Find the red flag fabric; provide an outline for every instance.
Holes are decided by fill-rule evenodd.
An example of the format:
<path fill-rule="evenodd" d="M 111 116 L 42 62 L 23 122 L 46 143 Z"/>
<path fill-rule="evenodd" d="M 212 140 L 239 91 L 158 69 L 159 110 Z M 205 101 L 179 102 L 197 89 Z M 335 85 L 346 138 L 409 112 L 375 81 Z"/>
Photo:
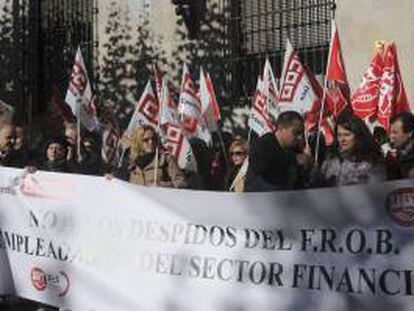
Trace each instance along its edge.
<path fill-rule="evenodd" d="M 390 121 L 392 118 L 400 113 L 405 112 L 410 110 L 410 105 L 405 90 L 398 62 L 396 47 L 394 43 L 387 46 L 385 52 L 385 57 L 383 71 L 380 82 L 380 91 L 378 107 L 378 123 L 389 132 L 390 128 Z"/>
<path fill-rule="evenodd" d="M 328 59 L 327 73 L 326 77 L 327 81 L 328 92 L 332 100 L 333 105 L 332 110 L 333 115 L 335 119 L 343 112 L 345 111 L 352 112 L 352 107 L 350 103 L 350 90 L 347 77 L 342 54 L 340 39 L 338 30 L 334 21 L 332 23 L 332 35 L 329 58 Z"/>
<path fill-rule="evenodd" d="M 384 64 L 383 53 L 381 48 L 376 54 L 371 62 L 370 66 L 364 74 L 361 82 L 359 86 L 352 96 L 351 101 L 353 112 L 354 114 L 369 123 L 373 123 L 376 119 L 377 115 L 377 111 L 379 98 L 380 82 Z"/>

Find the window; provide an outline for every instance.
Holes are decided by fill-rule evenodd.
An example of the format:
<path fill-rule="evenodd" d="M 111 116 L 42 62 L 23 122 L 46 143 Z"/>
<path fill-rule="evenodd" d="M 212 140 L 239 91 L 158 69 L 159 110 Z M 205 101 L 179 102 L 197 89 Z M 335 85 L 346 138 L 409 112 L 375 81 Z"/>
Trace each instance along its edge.
<path fill-rule="evenodd" d="M 244 98 L 252 95 L 256 84 L 257 78 L 261 73 L 266 57 L 270 59 L 277 77 L 281 74 L 286 39 L 289 38 L 295 48 L 299 53 L 303 62 L 308 65 L 315 74 L 324 74 L 330 39 L 331 23 L 335 8 L 335 0 L 230 0 L 231 8 L 230 37 L 232 41 L 232 50 L 230 60 L 232 71 L 232 98 Z"/>

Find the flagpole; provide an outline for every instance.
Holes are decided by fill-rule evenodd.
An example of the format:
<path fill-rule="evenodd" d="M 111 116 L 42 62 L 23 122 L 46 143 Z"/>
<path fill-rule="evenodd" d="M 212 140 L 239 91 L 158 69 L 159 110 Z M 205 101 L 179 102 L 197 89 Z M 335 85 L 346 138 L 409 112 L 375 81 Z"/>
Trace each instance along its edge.
<path fill-rule="evenodd" d="M 81 130 L 80 113 L 80 108 L 81 110 L 80 103 L 81 105 L 79 97 L 77 100 L 77 162 L 80 163 L 81 161 Z"/>
<path fill-rule="evenodd" d="M 162 107 L 161 102 L 161 98 L 158 98 L 158 108 L 159 106 L 158 113 L 157 131 L 156 136 L 157 134 L 157 138 L 156 142 L 157 142 L 156 148 L 155 161 L 154 180 L 154 186 L 157 186 L 158 178 L 157 169 L 158 171 L 159 161 L 159 148 L 161 141 L 160 142 L 161 137 L 160 133 L 161 129 L 160 124 L 161 124 L 161 120 L 162 112 L 161 114 Z M 157 97 L 161 96 L 160 95 L 157 90 Z"/>
<path fill-rule="evenodd" d="M 331 32 L 332 32 L 331 37 L 330 47 L 325 77 L 324 78 L 324 83 L 322 101 L 319 118 L 318 123 L 317 137 L 315 149 L 315 164 L 318 165 L 319 158 L 319 154 L 321 135 L 321 129 L 322 123 L 325 107 L 326 96 L 326 92 L 328 81 L 329 65 L 330 65 L 333 40 L 335 34 L 334 19 L 332 19 Z"/>

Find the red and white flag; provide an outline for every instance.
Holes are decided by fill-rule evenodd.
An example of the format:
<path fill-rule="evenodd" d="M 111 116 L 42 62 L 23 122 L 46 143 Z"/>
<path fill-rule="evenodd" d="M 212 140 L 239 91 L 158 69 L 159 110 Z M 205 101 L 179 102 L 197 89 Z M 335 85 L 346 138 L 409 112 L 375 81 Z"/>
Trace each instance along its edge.
<path fill-rule="evenodd" d="M 200 67 L 200 89 L 199 93 L 202 112 L 205 121 L 208 129 L 210 132 L 214 132 L 218 131 L 218 122 L 220 118 L 220 114 L 214 89 L 209 75 L 205 73 L 202 67 Z"/>
<path fill-rule="evenodd" d="M 253 100 L 248 122 L 249 128 L 253 131 L 259 136 L 261 136 L 268 133 L 273 132 L 274 128 L 273 127 L 272 120 L 269 113 L 269 108 L 266 102 L 265 91 L 265 84 L 259 76 L 257 83 L 256 91 Z"/>
<path fill-rule="evenodd" d="M 378 116 L 377 114 L 378 123 L 388 131 L 390 130 L 390 120 L 395 116 L 403 112 L 410 111 L 410 105 L 405 90 L 399 66 L 396 47 L 394 43 L 387 46 L 385 52 L 385 57 L 383 71 L 380 82 L 380 91 L 378 107 Z"/>
<path fill-rule="evenodd" d="M 96 108 L 93 99 L 91 85 L 87 75 L 87 73 L 83 57 L 79 46 L 76 54 L 74 63 L 65 100 L 66 103 L 70 106 L 73 113 L 88 130 L 92 131 L 96 129 L 99 125 L 96 112 Z"/>
<path fill-rule="evenodd" d="M 277 110 L 278 109 L 278 105 L 277 105 L 279 94 L 274 73 L 271 66 L 269 59 L 266 59 L 266 60 L 263 72 L 264 94 L 268 108 L 269 112 L 272 113 L 273 111 L 275 118 L 279 114 Z"/>
<path fill-rule="evenodd" d="M 195 157 L 188 139 L 185 134 L 179 119 L 179 115 L 168 86 L 168 80 L 165 74 L 162 81 L 162 88 L 160 104 L 160 125 L 162 140 L 165 149 L 169 151 L 172 155 L 176 157 L 179 167 L 186 170 L 196 172 L 197 168 Z"/>
<path fill-rule="evenodd" d="M 312 73 L 309 72 L 301 62 L 297 53 L 293 48 L 290 42 L 287 41 L 283 70 L 281 78 L 281 85 L 278 104 L 280 112 L 289 111 L 295 111 L 301 114 L 305 117 L 305 126 L 307 132 L 316 134 L 318 130 L 320 120 L 321 122 L 321 132 L 325 135 L 325 139 L 328 145 L 333 142 L 333 133 L 331 123 L 327 118 L 331 103 L 328 94 L 323 95 L 323 89 Z M 322 101 L 325 96 L 325 102 L 322 106 Z M 321 120 L 321 109 L 323 109 L 323 114 Z"/>
<path fill-rule="evenodd" d="M 185 132 L 188 137 L 196 137 L 204 140 L 207 144 L 211 144 L 212 138 L 205 121 L 203 115 L 199 98 L 193 81 L 191 77 L 190 73 L 186 64 L 184 64 L 183 71 L 183 75 L 180 94 L 178 108 L 182 121 L 183 128 Z"/>
<path fill-rule="evenodd" d="M 327 73 L 326 77 L 328 92 L 333 103 L 332 112 L 336 120 L 341 113 L 346 111 L 351 112 L 352 108 L 350 101 L 350 90 L 343 59 L 339 33 L 334 21 L 332 21 L 332 35 L 330 49 L 330 53 L 328 58 Z"/>
<path fill-rule="evenodd" d="M 363 76 L 360 85 L 354 93 L 351 98 L 352 109 L 354 114 L 364 120 L 368 124 L 373 123 L 376 119 L 379 99 L 381 78 L 383 70 L 384 63 L 383 54 L 384 50 L 379 49 L 371 62 L 370 66 Z"/>
<path fill-rule="evenodd" d="M 150 125 L 155 128 L 157 128 L 158 122 L 159 105 L 155 94 L 152 88 L 150 80 L 148 81 L 141 97 L 137 104 L 136 108 L 126 131 L 130 133 L 139 127 L 145 125 Z"/>
<path fill-rule="evenodd" d="M 4 124 L 5 123 L 11 123 L 13 118 L 14 110 L 15 109 L 11 106 L 0 100 L 0 125 Z"/>

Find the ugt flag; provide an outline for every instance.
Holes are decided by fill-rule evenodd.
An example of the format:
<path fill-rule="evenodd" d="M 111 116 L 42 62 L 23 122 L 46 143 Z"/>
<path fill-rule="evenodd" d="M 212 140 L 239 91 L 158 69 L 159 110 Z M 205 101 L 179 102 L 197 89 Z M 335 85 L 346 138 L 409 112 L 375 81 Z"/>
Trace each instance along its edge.
<path fill-rule="evenodd" d="M 378 122 L 382 127 L 388 131 L 390 130 L 390 120 L 395 116 L 403 112 L 410 111 L 410 105 L 404 87 L 397 57 L 397 50 L 395 44 L 393 43 L 386 47 L 383 71 L 380 82 L 380 92 L 378 106 L 378 114 L 377 116 Z"/>
<path fill-rule="evenodd" d="M 332 108 L 332 112 L 335 119 L 344 111 L 351 111 L 352 107 L 350 103 L 350 90 L 347 77 L 342 54 L 340 39 L 338 30 L 334 21 L 332 21 L 332 34 L 329 58 L 328 59 L 327 73 L 326 77 L 328 90 L 327 90 L 332 100 L 333 107 Z"/>
<path fill-rule="evenodd" d="M 365 122 L 372 123 L 376 120 L 377 115 L 377 111 L 379 99 L 380 89 L 380 83 L 383 70 L 384 63 L 383 54 L 383 49 L 379 49 L 374 57 L 371 62 L 370 66 L 364 74 L 361 82 L 357 89 L 354 93 L 351 98 L 351 102 L 354 114 L 365 121 Z"/>

